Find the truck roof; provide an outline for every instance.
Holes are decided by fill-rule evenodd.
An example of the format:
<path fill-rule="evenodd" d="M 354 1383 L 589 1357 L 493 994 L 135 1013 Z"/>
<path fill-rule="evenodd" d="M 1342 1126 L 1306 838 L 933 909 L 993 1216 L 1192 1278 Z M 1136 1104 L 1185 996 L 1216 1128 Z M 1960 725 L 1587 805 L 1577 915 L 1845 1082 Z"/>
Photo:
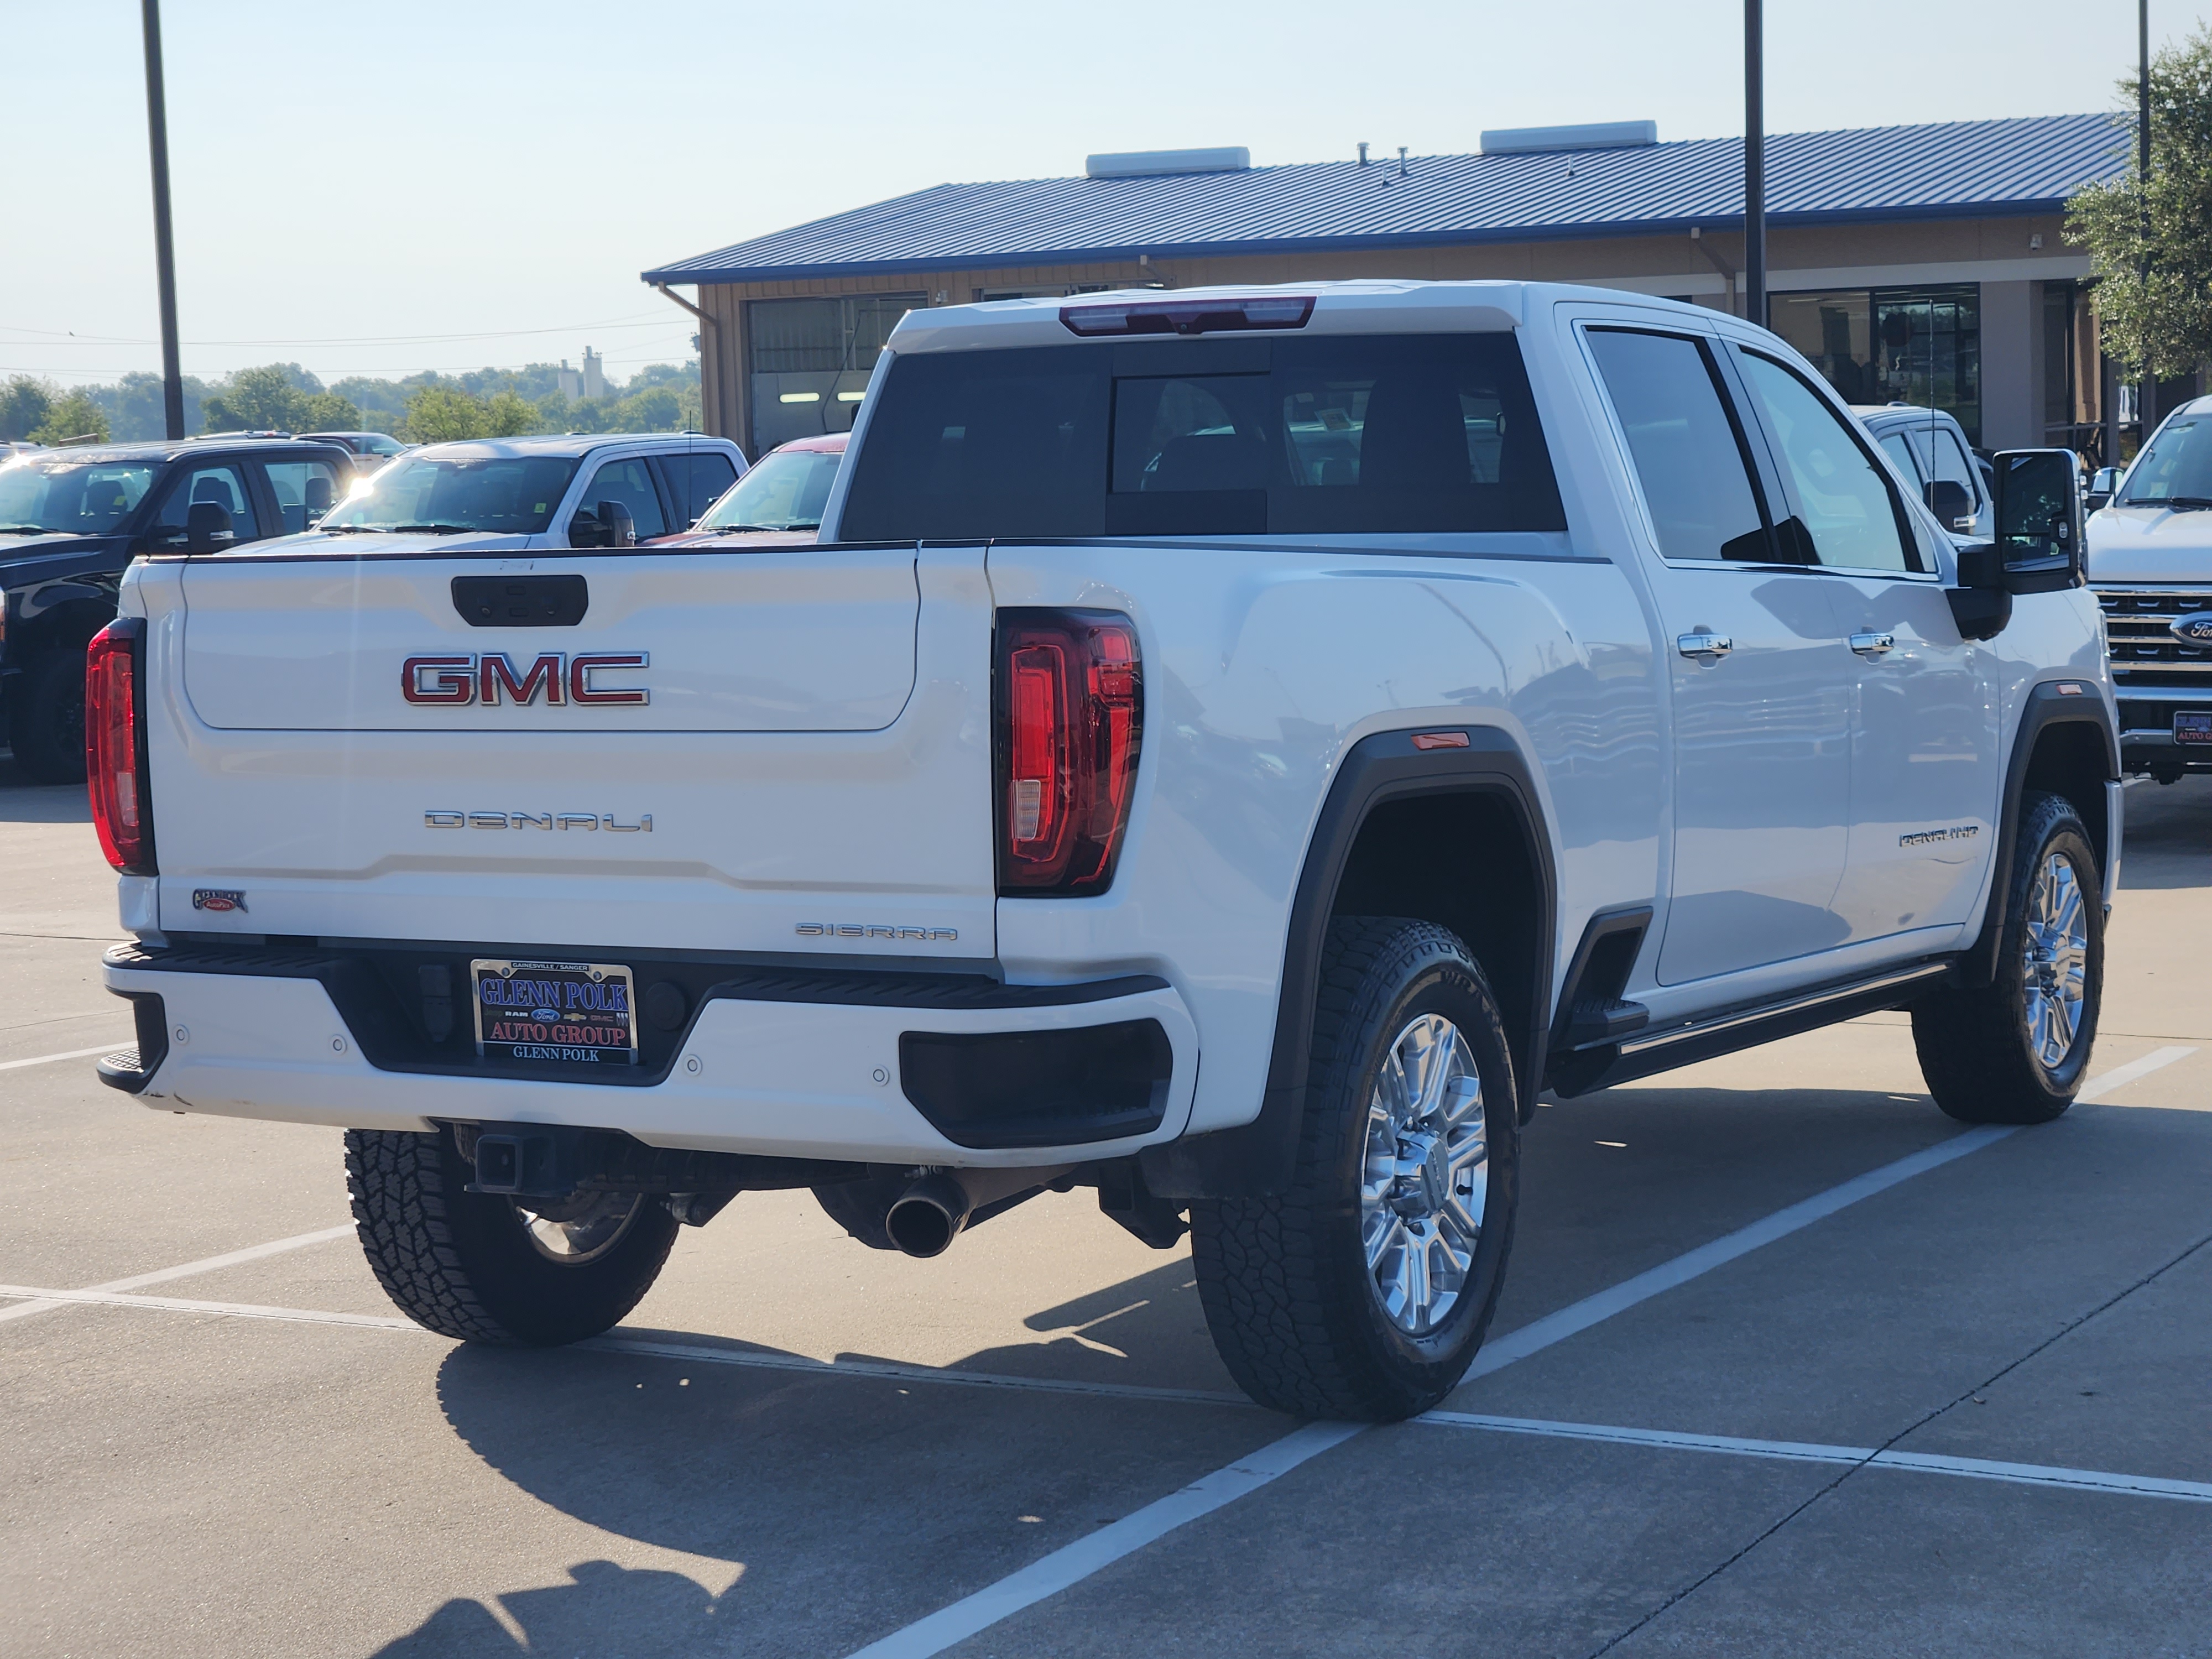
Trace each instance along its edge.
<path fill-rule="evenodd" d="M 231 434 L 215 434 L 195 439 L 61 446 L 17 452 L 20 455 L 47 463 L 163 462 L 184 453 L 201 455 L 225 446 L 222 441 Z M 236 445 L 258 454 L 301 448 L 318 453 L 331 453 L 337 447 L 327 442 L 303 440 L 273 440 L 252 438 L 236 434 Z"/>
<path fill-rule="evenodd" d="M 908 312 L 886 343 L 895 352 L 1012 348 L 1093 340 L 1112 343 L 1170 337 L 1178 333 L 1282 335 L 1370 331 L 1382 315 L 1403 331 L 1498 331 L 1519 326 L 1545 301 L 1578 299 L 1674 309 L 1709 322 L 1721 313 L 1635 292 L 1580 285 L 1493 280 L 1438 282 L 1391 278 L 1273 284 L 1243 284 L 1174 289 L 1134 289 L 919 309 Z M 1095 320 L 1120 307 L 1137 312 L 1232 310 L 1238 302 L 1311 298 L 1312 308 L 1304 322 L 1200 326 L 1075 331 L 1062 315 L 1089 313 Z"/>
<path fill-rule="evenodd" d="M 606 447 L 628 444 L 665 446 L 672 439 L 686 438 L 708 447 L 724 447 L 729 441 L 697 433 L 663 433 L 568 434 L 456 441 L 425 445 L 409 452 L 410 458 L 506 459 L 539 457 L 573 459 Z"/>

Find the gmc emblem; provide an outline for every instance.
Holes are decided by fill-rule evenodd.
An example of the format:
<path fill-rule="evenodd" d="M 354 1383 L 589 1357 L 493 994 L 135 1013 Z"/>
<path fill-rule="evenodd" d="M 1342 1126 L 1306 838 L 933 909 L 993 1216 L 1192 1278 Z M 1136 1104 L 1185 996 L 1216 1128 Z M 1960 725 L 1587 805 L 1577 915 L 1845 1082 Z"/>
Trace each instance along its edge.
<path fill-rule="evenodd" d="M 403 663 L 401 689 L 406 702 L 420 705 L 499 705 L 502 693 L 517 706 L 526 706 L 542 698 L 547 705 L 646 705 L 650 699 L 647 689 L 597 687 L 592 678 L 599 672 L 647 667 L 647 653 L 577 654 L 544 653 L 520 673 L 505 653 L 411 656 Z"/>

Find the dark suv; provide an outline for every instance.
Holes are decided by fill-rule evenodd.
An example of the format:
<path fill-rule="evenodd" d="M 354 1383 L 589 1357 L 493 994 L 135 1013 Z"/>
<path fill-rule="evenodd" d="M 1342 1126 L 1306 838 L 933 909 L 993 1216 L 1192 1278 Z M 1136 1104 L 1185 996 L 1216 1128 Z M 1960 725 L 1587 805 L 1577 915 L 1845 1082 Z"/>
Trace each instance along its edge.
<path fill-rule="evenodd" d="M 0 466 L 0 588 L 5 588 L 4 633 L 0 635 L 0 705 L 18 766 L 40 782 L 70 782 L 84 777 L 83 694 L 85 645 L 115 614 L 115 592 L 123 572 L 137 554 L 156 551 L 206 551 L 310 528 L 349 490 L 356 477 L 350 453 L 328 443 L 258 440 L 231 442 L 200 441 L 67 447 L 29 452 Z"/>

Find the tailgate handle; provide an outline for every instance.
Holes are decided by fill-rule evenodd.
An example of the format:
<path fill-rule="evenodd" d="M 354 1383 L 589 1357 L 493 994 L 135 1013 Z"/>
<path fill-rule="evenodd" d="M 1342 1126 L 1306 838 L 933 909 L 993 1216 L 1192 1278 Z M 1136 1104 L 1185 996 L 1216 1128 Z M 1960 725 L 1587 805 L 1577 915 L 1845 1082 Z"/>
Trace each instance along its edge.
<path fill-rule="evenodd" d="M 570 627 L 581 623 L 588 605 L 587 580 L 581 574 L 458 576 L 452 579 L 451 592 L 456 611 L 468 625 L 477 627 Z"/>

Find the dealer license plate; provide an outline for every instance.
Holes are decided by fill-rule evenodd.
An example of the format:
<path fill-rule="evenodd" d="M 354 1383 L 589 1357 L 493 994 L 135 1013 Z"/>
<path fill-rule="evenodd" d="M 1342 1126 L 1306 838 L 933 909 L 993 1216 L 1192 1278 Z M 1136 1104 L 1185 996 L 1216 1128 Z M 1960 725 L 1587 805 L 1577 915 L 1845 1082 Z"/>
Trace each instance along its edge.
<path fill-rule="evenodd" d="M 477 1053 L 495 1063 L 635 1065 L 636 1047 L 630 970 L 623 965 L 518 959 L 471 961 Z"/>
<path fill-rule="evenodd" d="M 2198 711 L 2177 711 L 2173 716 L 2172 735 L 2177 744 L 2190 745 L 2212 744 L 2212 710 Z"/>

